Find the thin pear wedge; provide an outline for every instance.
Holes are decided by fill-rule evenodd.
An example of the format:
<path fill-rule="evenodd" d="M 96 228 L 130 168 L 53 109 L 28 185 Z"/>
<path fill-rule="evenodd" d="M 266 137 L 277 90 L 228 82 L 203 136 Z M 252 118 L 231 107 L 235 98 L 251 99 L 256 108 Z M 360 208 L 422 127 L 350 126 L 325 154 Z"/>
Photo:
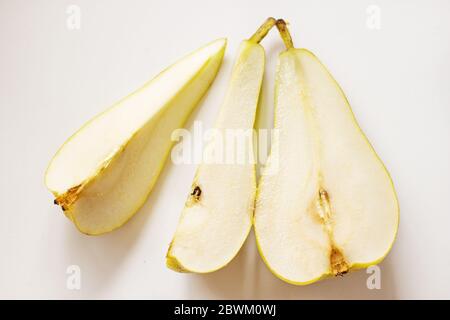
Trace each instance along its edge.
<path fill-rule="evenodd" d="M 226 39 L 219 39 L 199 49 L 175 63 L 139 89 L 91 120 L 65 142 L 51 161 L 46 172 L 45 181 L 48 188 L 56 197 L 55 203 L 61 206 L 67 216 L 81 232 L 91 235 L 98 235 L 114 230 L 122 225 L 135 214 L 145 201 L 157 179 L 172 146 L 171 132 L 182 125 L 212 83 L 221 64 L 226 44 Z"/>
<path fill-rule="evenodd" d="M 228 264 L 239 251 L 247 237 L 252 225 L 252 218 L 256 188 L 255 167 L 249 156 L 239 163 L 233 155 L 233 163 L 222 163 L 218 160 L 200 164 L 196 172 L 191 191 L 181 215 L 175 234 L 168 250 L 166 263 L 169 268 L 179 272 L 186 272 L 205 273 L 217 270 Z M 272 17 L 249 39 L 241 43 L 234 67 L 226 96 L 215 125 L 216 133 L 206 147 L 204 154 L 223 151 L 222 147 L 232 141 L 225 139 L 227 132 L 236 133 L 249 133 L 250 142 L 239 150 L 227 148 L 227 152 L 235 152 L 244 155 L 253 154 L 252 136 L 256 111 L 264 73 L 265 59 L 265 53 L 263 47 L 258 44 L 261 40 L 274 25 L 276 21 Z"/>
<path fill-rule="evenodd" d="M 278 19 L 277 26 L 287 47 L 279 56 L 275 88 L 275 129 L 279 131 L 273 142 L 269 161 L 276 157 L 279 164 L 278 172 L 262 176 L 258 189 L 254 220 L 255 232 L 260 254 L 271 271 L 284 281 L 298 285 L 309 284 L 322 278 L 344 274 L 351 270 L 379 263 L 391 249 L 396 236 L 399 220 L 399 209 L 396 194 L 390 177 L 384 166 L 358 125 L 343 92 L 331 75 L 315 56 L 306 49 L 295 49 L 284 21 Z"/>

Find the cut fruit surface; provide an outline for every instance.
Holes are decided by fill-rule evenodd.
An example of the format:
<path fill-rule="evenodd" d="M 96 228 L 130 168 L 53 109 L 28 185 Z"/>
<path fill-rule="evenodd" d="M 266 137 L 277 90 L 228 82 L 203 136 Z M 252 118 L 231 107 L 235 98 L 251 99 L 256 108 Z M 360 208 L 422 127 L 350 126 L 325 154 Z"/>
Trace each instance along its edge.
<path fill-rule="evenodd" d="M 394 242 L 399 222 L 397 198 L 390 176 L 356 122 L 346 98 L 339 86 L 326 69 L 312 53 L 304 49 L 290 48 L 280 54 L 276 77 L 275 100 L 275 129 L 280 131 L 273 142 L 270 157 L 278 157 L 279 168 L 276 173 L 262 176 L 258 189 L 254 221 L 257 242 L 262 257 L 273 273 L 285 281 L 295 284 L 307 284 L 331 275 L 341 275 L 352 269 L 364 267 L 380 262 L 386 255 Z"/>
<path fill-rule="evenodd" d="M 175 271 L 204 273 L 214 271 L 226 265 L 236 255 L 243 244 L 251 228 L 256 186 L 254 163 L 248 158 L 242 163 L 204 163 L 199 166 L 196 172 L 191 192 L 187 200 L 174 236 L 167 254 L 167 266 Z M 215 126 L 217 133 L 209 143 L 205 150 L 214 148 L 222 142 L 229 143 L 228 139 L 222 140 L 227 130 L 252 132 L 264 72 L 265 56 L 264 50 L 258 43 L 267 32 L 274 24 L 274 19 L 269 20 L 261 29 L 250 40 L 242 42 L 233 70 L 229 87 Z M 253 154 L 253 142 L 250 134 L 250 141 L 243 150 L 236 150 L 246 155 Z"/>
<path fill-rule="evenodd" d="M 219 39 L 192 53 L 165 70 L 142 87 L 88 122 L 61 147 L 52 160 L 47 170 L 45 180 L 47 187 L 56 197 L 55 203 L 60 204 L 66 214 L 76 225 L 81 232 L 88 234 L 101 234 L 112 230 L 122 225 L 141 207 L 152 188 L 165 162 L 172 145 L 171 136 L 172 131 L 182 126 L 193 109 L 207 90 L 214 79 L 222 60 L 226 44 L 226 39 Z"/>

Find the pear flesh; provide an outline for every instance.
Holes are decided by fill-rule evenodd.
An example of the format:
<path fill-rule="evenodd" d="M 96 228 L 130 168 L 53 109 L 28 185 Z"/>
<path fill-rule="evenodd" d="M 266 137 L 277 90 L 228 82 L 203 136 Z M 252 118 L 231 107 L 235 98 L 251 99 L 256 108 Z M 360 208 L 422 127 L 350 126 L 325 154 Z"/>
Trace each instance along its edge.
<path fill-rule="evenodd" d="M 199 49 L 175 63 L 139 89 L 88 122 L 61 147 L 52 160 L 47 170 L 45 180 L 47 187 L 56 197 L 55 203 L 59 204 L 67 215 L 81 232 L 92 235 L 97 235 L 111 231 L 123 225 L 143 204 L 156 181 L 172 146 L 171 133 L 182 125 L 212 83 L 221 64 L 226 44 L 226 39 L 219 39 Z"/>
<path fill-rule="evenodd" d="M 341 275 L 352 269 L 365 267 L 380 262 L 390 250 L 396 236 L 399 219 L 397 198 L 389 174 L 359 127 L 344 94 L 336 82 L 326 69 L 312 53 L 304 49 L 291 48 L 280 54 L 277 68 L 275 96 L 275 128 L 280 131 L 273 142 L 269 161 L 278 156 L 279 170 L 274 174 L 263 175 L 258 188 L 254 222 L 259 252 L 271 271 L 282 280 L 298 285 L 307 284 L 328 276 Z"/>
<path fill-rule="evenodd" d="M 200 164 L 195 175 L 191 190 L 180 218 L 175 234 L 168 250 L 166 263 L 169 268 L 179 272 L 188 272 L 205 273 L 217 270 L 229 263 L 238 252 L 247 237 L 252 225 L 252 219 L 256 188 L 255 165 L 248 157 L 243 163 L 204 163 Z M 240 46 L 237 60 L 233 68 L 232 75 L 224 103 L 221 108 L 215 127 L 220 134 L 214 136 L 204 150 L 211 150 L 221 143 L 225 130 L 230 129 L 245 132 L 252 132 L 264 72 L 265 54 L 262 46 L 252 41 L 244 41 Z M 244 149 L 236 152 L 253 153 L 253 146 L 250 142 Z M 225 144 L 230 142 L 225 138 Z"/>

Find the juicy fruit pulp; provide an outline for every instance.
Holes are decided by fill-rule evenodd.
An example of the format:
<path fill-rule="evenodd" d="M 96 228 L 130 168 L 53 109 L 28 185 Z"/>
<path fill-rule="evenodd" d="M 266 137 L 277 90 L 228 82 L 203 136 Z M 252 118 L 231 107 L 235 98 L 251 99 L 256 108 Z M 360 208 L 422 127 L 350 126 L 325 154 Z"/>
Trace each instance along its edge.
<path fill-rule="evenodd" d="M 204 273 L 214 271 L 226 265 L 236 255 L 243 244 L 251 228 L 256 187 L 255 170 L 254 164 L 249 161 L 245 163 L 228 164 L 216 163 L 209 164 L 203 163 L 198 168 L 193 182 L 192 189 L 182 213 L 177 229 L 167 253 L 167 266 L 175 271 Z M 258 32 L 251 38 L 241 44 L 224 103 L 221 108 L 215 127 L 221 134 L 225 130 L 253 130 L 254 121 L 264 72 L 265 58 L 264 49 L 258 43 L 275 23 L 275 19 L 268 19 Z M 206 148 L 219 144 L 223 136 L 219 134 L 212 139 Z M 244 152 L 248 154 L 254 152 L 251 142 Z"/>
<path fill-rule="evenodd" d="M 351 269 L 369 266 L 382 260 L 392 246 L 398 227 L 398 204 L 392 182 L 387 171 L 357 124 L 346 98 L 338 85 L 326 69 L 313 54 L 306 50 L 293 48 L 289 35 L 285 33 L 283 38 L 289 49 L 280 54 L 276 76 L 275 107 L 275 128 L 280 131 L 272 145 L 270 157 L 278 157 L 279 169 L 275 174 L 262 176 L 258 189 L 254 221 L 257 242 L 262 257 L 273 273 L 285 281 L 295 284 L 307 284 L 327 276 L 344 274 Z M 282 34 L 284 25 L 278 26 Z"/>
<path fill-rule="evenodd" d="M 55 203 L 59 204 L 81 232 L 88 234 L 101 234 L 112 230 L 122 225 L 141 207 L 152 188 L 164 164 L 173 143 L 170 138 L 173 130 L 183 125 L 190 113 L 207 90 L 214 79 L 222 60 L 226 44 L 226 39 L 219 39 L 201 48 L 175 63 L 141 88 L 88 122 L 61 147 L 52 160 L 47 170 L 45 179 L 47 187 L 56 197 Z"/>

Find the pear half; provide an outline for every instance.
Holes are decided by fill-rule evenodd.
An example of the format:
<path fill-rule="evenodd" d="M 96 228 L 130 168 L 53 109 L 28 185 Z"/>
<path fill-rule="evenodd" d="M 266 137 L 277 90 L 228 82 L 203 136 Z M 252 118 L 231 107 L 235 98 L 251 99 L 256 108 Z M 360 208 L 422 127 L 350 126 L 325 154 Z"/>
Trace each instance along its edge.
<path fill-rule="evenodd" d="M 188 272 L 205 273 L 217 270 L 229 263 L 238 252 L 246 239 L 251 228 L 256 188 L 255 167 L 249 156 L 242 162 L 238 162 L 236 157 L 233 162 L 222 163 L 215 161 L 200 164 L 196 172 L 192 187 L 179 221 L 175 234 L 168 250 L 166 263 L 169 268 L 179 272 Z M 227 152 L 245 155 L 253 154 L 253 142 L 252 137 L 255 116 L 263 78 L 265 62 L 265 53 L 263 47 L 257 43 L 264 37 L 275 22 L 274 18 L 269 18 L 252 38 L 241 43 L 234 67 L 226 96 L 215 125 L 217 132 L 205 148 L 204 154 L 210 153 L 223 151 L 223 147 L 231 142 L 226 136 L 226 131 L 232 133 L 243 132 L 250 132 L 250 143 L 245 144 L 241 150 L 225 147 Z"/>
<path fill-rule="evenodd" d="M 275 174 L 262 175 L 258 190 L 254 221 L 255 230 L 259 251 L 270 270 L 284 281 L 299 285 L 308 284 L 325 277 L 345 274 L 348 270 L 365 267 L 378 263 L 386 256 L 395 239 L 399 221 L 399 208 L 393 184 L 386 169 L 358 125 L 344 94 L 329 72 L 312 53 L 305 49 L 294 49 L 284 22 L 280 20 L 276 22 L 288 49 L 279 55 L 275 88 L 275 129 L 279 131 L 273 142 L 269 161 L 278 156 L 279 169 Z"/>
<path fill-rule="evenodd" d="M 172 145 L 171 132 L 182 125 L 212 83 L 221 64 L 226 44 L 226 39 L 219 39 L 201 48 L 180 60 L 139 89 L 91 120 L 65 142 L 51 161 L 46 173 L 45 182 L 48 188 L 56 197 L 55 203 L 61 206 L 67 216 L 81 232 L 92 235 L 102 234 L 113 230 L 124 224 L 142 206 L 158 177 Z"/>

